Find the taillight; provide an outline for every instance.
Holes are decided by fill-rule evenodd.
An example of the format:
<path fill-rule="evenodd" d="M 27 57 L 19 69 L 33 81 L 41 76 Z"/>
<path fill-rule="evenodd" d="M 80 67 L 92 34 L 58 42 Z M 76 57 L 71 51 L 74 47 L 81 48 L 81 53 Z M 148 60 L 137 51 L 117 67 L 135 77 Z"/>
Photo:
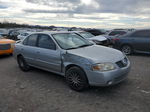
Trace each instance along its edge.
<path fill-rule="evenodd" d="M 114 38 L 111 40 L 116 41 L 121 40 L 118 38 Z"/>

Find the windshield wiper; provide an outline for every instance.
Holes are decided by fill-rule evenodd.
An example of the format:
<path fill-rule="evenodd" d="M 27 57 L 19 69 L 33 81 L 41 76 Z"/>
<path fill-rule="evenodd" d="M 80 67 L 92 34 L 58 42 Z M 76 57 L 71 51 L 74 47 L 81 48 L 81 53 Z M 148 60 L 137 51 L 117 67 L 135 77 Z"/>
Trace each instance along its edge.
<path fill-rule="evenodd" d="M 94 44 L 87 44 L 79 46 L 78 47 L 78 48 L 85 47 L 93 45 Z"/>
<path fill-rule="evenodd" d="M 79 47 L 74 47 L 72 48 L 68 48 L 65 50 L 77 49 Z"/>
<path fill-rule="evenodd" d="M 92 46 L 94 44 L 86 44 L 84 45 L 83 45 L 76 47 L 65 49 L 67 50 L 80 48 L 88 46 Z"/>

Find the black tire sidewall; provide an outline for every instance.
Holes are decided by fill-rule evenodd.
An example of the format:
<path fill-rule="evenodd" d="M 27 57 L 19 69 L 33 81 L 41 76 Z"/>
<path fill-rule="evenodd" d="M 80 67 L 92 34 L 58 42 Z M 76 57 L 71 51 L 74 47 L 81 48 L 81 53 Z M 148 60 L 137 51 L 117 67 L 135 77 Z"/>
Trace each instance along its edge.
<path fill-rule="evenodd" d="M 70 88 L 76 91 L 83 91 L 84 90 L 89 86 L 88 81 L 88 80 L 85 73 L 81 68 L 77 67 L 72 67 L 66 71 L 66 76 L 65 74 L 67 84 L 68 84 Z M 69 77 L 70 72 L 74 72 L 78 74 L 78 75 L 82 80 L 84 83 L 83 82 L 82 87 L 78 88 L 72 86 L 68 81 L 68 75 Z"/>
<path fill-rule="evenodd" d="M 18 62 L 18 64 L 21 70 L 24 71 L 29 71 L 30 67 L 26 62 L 24 58 L 22 57 L 24 56 L 19 56 L 17 60 Z M 22 67 L 20 62 L 24 63 L 23 64 L 23 65 Z"/>
<path fill-rule="evenodd" d="M 130 53 L 129 53 L 125 55 L 129 55 L 133 53 L 133 50 L 131 46 L 129 45 L 123 45 L 121 48 L 121 50 L 124 54 L 123 49 L 125 47 L 129 47 L 130 49 Z"/>

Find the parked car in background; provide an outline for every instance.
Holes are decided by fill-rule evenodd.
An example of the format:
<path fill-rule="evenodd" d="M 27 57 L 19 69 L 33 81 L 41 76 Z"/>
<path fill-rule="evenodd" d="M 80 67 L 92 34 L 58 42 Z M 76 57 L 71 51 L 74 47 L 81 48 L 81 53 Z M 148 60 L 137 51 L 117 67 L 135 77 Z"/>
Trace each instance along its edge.
<path fill-rule="evenodd" d="M 101 29 L 85 29 L 85 31 L 90 33 L 94 35 L 94 36 L 103 35 L 107 32 L 106 31 Z"/>
<path fill-rule="evenodd" d="M 116 36 L 124 35 L 128 33 L 128 31 L 126 30 L 113 30 L 106 34 L 107 37 L 111 39 L 116 38 Z"/>
<path fill-rule="evenodd" d="M 61 75 L 65 77 L 66 79 L 67 84 L 73 89 L 77 91 L 80 91 L 86 88 L 90 85 L 95 86 L 108 86 L 116 84 L 126 79 L 128 73 L 130 69 L 130 63 L 127 57 L 121 52 L 117 50 L 110 48 L 102 46 L 95 45 L 90 43 L 89 41 L 74 33 L 62 32 L 42 32 L 44 33 L 38 32 L 40 33 L 34 33 L 25 38 L 24 40 L 19 43 L 16 44 L 15 47 L 14 55 L 17 60 L 18 63 L 20 68 L 24 71 L 28 71 L 30 68 L 30 66 L 36 67 L 45 70 L 53 72 Z"/>
<path fill-rule="evenodd" d="M 107 38 L 103 36 L 99 35 L 100 36 L 95 36 L 92 34 L 88 32 L 82 31 L 75 31 L 73 32 L 85 38 L 86 39 L 95 43 L 98 45 L 103 45 L 108 46 L 110 44 L 110 40 Z"/>
<path fill-rule="evenodd" d="M 36 30 L 30 29 L 13 29 L 9 31 L 9 37 L 8 35 L 9 39 L 11 39 L 16 40 L 14 41 L 20 40 L 24 38 L 30 34 L 30 33 L 35 32 L 36 32 L 37 28 Z"/>
<path fill-rule="evenodd" d="M 18 40 L 22 40 L 30 34 L 32 33 L 30 32 L 22 32 L 24 33 L 20 33 L 17 37 Z"/>
<path fill-rule="evenodd" d="M 119 37 L 117 36 L 122 36 L 130 32 L 127 30 L 119 29 L 115 29 L 109 32 L 106 33 L 108 34 L 102 35 L 108 38 L 109 39 L 112 46 L 113 48 L 114 42 L 116 39 L 117 38 Z"/>
<path fill-rule="evenodd" d="M 5 39 L 1 34 L 0 37 L 0 55 L 8 54 L 12 54 L 13 52 L 15 41 L 9 39 Z"/>
<path fill-rule="evenodd" d="M 121 50 L 123 53 L 127 54 L 131 54 L 135 52 L 140 53 L 150 53 L 150 29 L 144 29 L 140 30 L 136 30 L 130 33 L 123 36 L 119 36 L 119 37 L 114 39 L 114 48 Z"/>
<path fill-rule="evenodd" d="M 16 41 L 17 39 L 18 41 L 17 36 L 21 33 L 19 31 L 15 29 L 16 30 L 10 30 L 8 36 L 8 38 Z"/>
<path fill-rule="evenodd" d="M 0 35 L 7 37 L 8 35 L 8 30 L 6 29 L 0 29 Z"/>

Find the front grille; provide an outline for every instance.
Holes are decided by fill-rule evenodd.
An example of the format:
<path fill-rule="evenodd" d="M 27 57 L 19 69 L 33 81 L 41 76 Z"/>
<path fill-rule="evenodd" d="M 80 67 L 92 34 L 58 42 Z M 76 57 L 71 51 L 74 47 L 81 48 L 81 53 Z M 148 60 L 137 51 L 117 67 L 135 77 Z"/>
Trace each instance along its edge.
<path fill-rule="evenodd" d="M 8 50 L 12 47 L 11 46 L 10 44 L 0 44 L 0 50 Z"/>
<path fill-rule="evenodd" d="M 126 67 L 128 63 L 128 62 L 127 58 L 125 58 L 122 60 L 115 63 L 121 68 Z"/>

